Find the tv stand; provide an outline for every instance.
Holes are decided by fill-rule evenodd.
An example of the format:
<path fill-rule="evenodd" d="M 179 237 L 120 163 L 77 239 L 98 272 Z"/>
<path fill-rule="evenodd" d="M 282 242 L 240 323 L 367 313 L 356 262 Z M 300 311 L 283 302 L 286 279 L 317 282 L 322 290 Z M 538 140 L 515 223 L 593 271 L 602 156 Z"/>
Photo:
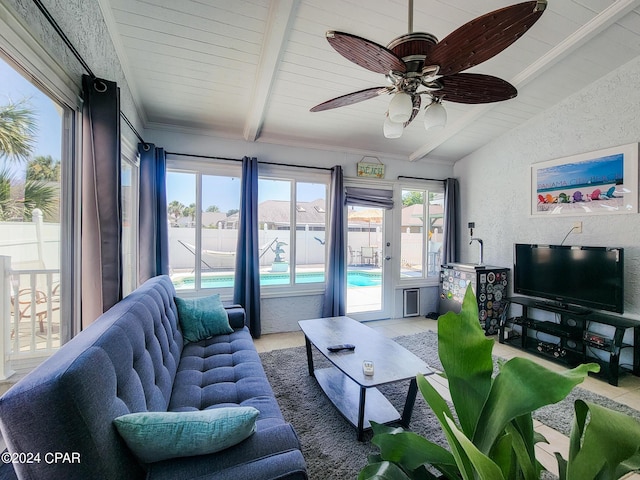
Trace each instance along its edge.
<path fill-rule="evenodd" d="M 507 344 L 574 366 L 583 363 L 595 362 L 601 365 L 601 374 L 607 378 L 610 384 L 617 386 L 620 372 L 620 351 L 629 347 L 633 352 L 633 362 L 630 369 L 635 376 L 640 376 L 640 321 L 615 314 L 609 314 L 578 307 L 564 305 L 556 302 L 549 302 L 527 297 L 514 296 L 507 300 L 512 304 L 521 305 L 522 316 L 508 318 L 506 312 L 500 323 L 499 334 L 499 343 Z M 538 320 L 529 316 L 529 309 L 537 309 L 559 314 L 559 322 Z M 612 326 L 615 330 L 613 335 L 606 335 L 590 331 L 590 326 L 596 324 Z M 623 343 L 624 333 L 633 327 L 633 345 Z M 548 341 L 537 338 L 538 332 L 553 336 L 556 340 Z M 588 354 L 596 350 L 605 353 L 601 359 Z"/>
<path fill-rule="evenodd" d="M 564 304 L 560 302 L 537 300 L 535 300 L 535 307 L 544 310 L 551 311 L 559 313 L 569 313 L 577 315 L 585 315 L 593 312 L 594 311 L 588 308 L 570 304 Z"/>

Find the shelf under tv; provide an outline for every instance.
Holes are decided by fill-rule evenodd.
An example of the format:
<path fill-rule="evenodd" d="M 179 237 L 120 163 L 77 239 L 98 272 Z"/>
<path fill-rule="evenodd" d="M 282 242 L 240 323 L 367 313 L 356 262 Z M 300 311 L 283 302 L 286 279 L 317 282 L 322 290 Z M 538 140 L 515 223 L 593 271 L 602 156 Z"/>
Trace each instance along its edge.
<path fill-rule="evenodd" d="M 563 363 L 572 364 L 595 362 L 601 364 L 601 374 L 607 378 L 610 384 L 617 386 L 620 372 L 620 350 L 631 346 L 622 342 L 627 329 L 632 328 L 634 333 L 633 364 L 630 370 L 635 376 L 640 376 L 640 326 L 640 322 L 620 315 L 585 309 L 567 309 L 562 305 L 530 297 L 515 296 L 508 299 L 511 304 L 521 305 L 522 314 L 518 316 L 509 318 L 505 315 L 500 325 L 499 334 L 499 343 L 504 343 L 554 359 Z M 529 309 L 536 309 L 559 314 L 559 322 L 539 320 L 531 317 Z M 608 325 L 614 327 L 615 333 L 610 336 L 592 332 L 588 329 L 594 324 Z M 590 353 L 592 348 L 609 354 L 608 359 L 595 358 Z M 539 332 L 555 337 L 552 341 L 537 337 Z"/>

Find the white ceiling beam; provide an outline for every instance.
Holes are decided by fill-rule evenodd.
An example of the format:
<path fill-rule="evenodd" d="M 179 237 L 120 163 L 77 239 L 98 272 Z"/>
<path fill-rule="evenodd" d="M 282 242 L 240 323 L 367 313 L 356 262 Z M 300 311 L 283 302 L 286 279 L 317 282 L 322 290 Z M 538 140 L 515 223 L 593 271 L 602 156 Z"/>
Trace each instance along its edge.
<path fill-rule="evenodd" d="M 264 120 L 271 92 L 275 79 L 280 61 L 284 52 L 286 43 L 293 24 L 300 0 L 271 0 L 268 19 L 259 63 L 251 96 L 250 108 L 245 123 L 243 134 L 245 140 L 253 142 L 258 139 Z"/>
<path fill-rule="evenodd" d="M 521 87 L 532 81 L 573 52 L 581 47 L 632 11 L 640 6 L 640 0 L 617 0 L 590 21 L 571 34 L 567 38 L 514 77 L 510 81 L 515 87 Z M 440 133 L 409 156 L 409 161 L 416 161 L 423 157 L 479 119 L 496 106 L 496 104 L 486 104 L 473 107 L 466 114 L 453 124 L 448 126 Z"/>

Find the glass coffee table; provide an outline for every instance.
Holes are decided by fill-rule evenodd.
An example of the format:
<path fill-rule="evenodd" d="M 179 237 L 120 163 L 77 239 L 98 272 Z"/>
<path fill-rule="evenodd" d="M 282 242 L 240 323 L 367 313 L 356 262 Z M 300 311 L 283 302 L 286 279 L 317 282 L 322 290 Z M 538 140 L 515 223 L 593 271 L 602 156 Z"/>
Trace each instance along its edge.
<path fill-rule="evenodd" d="M 362 440 L 364 431 L 371 428 L 371 420 L 382 424 L 399 423 L 405 427 L 409 426 L 417 392 L 416 374 L 430 375 L 434 373 L 427 363 L 392 340 L 375 330 L 346 316 L 342 316 L 298 321 L 305 337 L 309 374 L 315 377 L 324 392 L 338 410 L 350 423 L 356 427 L 358 440 Z M 402 416 L 376 387 L 406 380 L 410 381 Z M 319 370 L 314 368 L 312 345 L 333 365 Z M 327 347 L 339 344 L 354 344 L 356 349 L 330 352 Z M 374 365 L 374 375 L 364 375 L 363 368 L 363 361 L 371 361 Z"/>

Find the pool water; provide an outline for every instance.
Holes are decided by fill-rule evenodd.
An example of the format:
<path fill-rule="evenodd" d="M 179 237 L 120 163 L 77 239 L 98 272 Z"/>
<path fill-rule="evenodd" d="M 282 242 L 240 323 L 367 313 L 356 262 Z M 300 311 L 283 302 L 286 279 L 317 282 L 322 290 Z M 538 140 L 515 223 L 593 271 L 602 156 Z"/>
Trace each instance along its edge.
<path fill-rule="evenodd" d="M 381 286 L 381 272 L 373 272 L 351 271 L 347 273 L 347 287 L 356 287 Z M 234 276 L 230 274 L 214 275 L 203 274 L 202 279 L 202 288 L 226 288 L 233 287 Z M 288 285 L 290 281 L 290 277 L 289 273 L 262 273 L 260 276 L 260 284 L 265 286 L 280 285 Z M 324 272 L 296 273 L 296 284 L 311 283 L 322 283 L 326 280 Z M 193 289 L 195 280 L 194 277 L 186 277 L 173 280 L 176 290 Z"/>

